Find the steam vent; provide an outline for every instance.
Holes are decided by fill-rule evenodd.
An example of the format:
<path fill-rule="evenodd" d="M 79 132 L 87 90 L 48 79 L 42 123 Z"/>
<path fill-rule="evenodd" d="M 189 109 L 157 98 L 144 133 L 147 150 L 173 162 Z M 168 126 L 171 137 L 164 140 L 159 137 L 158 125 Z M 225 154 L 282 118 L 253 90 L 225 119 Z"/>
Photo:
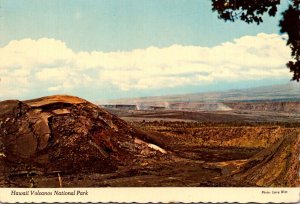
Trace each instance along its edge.
<path fill-rule="evenodd" d="M 208 122 L 193 122 L 179 118 L 194 115 L 194 118 L 198 117 L 202 120 L 207 113 L 166 110 L 115 110 L 114 115 L 100 107 L 78 97 L 57 95 L 27 101 L 9 100 L 0 102 L 0 187 L 64 187 L 139 186 L 195 186 L 218 186 L 291 187 L 299 185 L 299 153 L 300 136 L 299 125 L 266 123 L 228 123 L 229 116 L 224 115 L 225 121 L 216 123 Z M 221 118 L 217 113 L 213 112 L 207 119 Z M 156 118 L 165 115 L 170 118 L 164 121 Z M 127 117 L 133 118 L 131 122 Z"/>

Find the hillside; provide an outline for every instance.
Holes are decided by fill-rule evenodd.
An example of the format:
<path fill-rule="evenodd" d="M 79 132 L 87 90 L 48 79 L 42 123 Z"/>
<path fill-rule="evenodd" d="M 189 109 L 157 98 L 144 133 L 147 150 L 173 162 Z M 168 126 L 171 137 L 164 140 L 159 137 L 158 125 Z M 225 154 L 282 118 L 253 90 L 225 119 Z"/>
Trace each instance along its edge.
<path fill-rule="evenodd" d="M 125 104 L 140 103 L 159 104 L 164 106 L 166 102 L 224 102 L 245 101 L 243 102 L 250 101 L 300 101 L 300 84 L 296 83 L 289 83 L 289 84 L 269 86 L 259 87 L 254 88 L 242 89 L 231 90 L 220 92 L 209 92 L 189 94 L 175 95 L 170 95 L 151 97 L 123 99 L 114 100 L 108 101 L 112 104 Z"/>
<path fill-rule="evenodd" d="M 84 171 L 101 173 L 114 171 L 121 165 L 125 165 L 132 164 L 132 160 L 138 161 L 140 157 L 146 157 L 160 152 L 152 148 L 153 144 L 149 144 L 142 139 L 146 136 L 141 133 L 116 116 L 83 99 L 71 96 L 51 96 L 25 101 L 9 100 L 0 102 L 0 152 L 5 165 L 5 172 L 20 172 L 29 170 L 47 173 L 56 172 L 80 172 Z"/>
<path fill-rule="evenodd" d="M 110 186 L 114 187 L 187 186 L 213 186 L 292 187 L 299 186 L 299 124 L 291 126 L 281 122 L 272 123 L 242 122 L 236 115 L 232 115 L 231 123 L 227 123 L 228 115 L 221 117 L 210 112 L 197 112 L 196 116 L 204 121 L 185 121 L 171 120 L 175 117 L 194 117 L 191 111 L 146 111 L 146 117 L 140 121 L 126 121 L 98 106 L 78 97 L 56 95 L 26 101 L 10 100 L 0 102 L 0 187 L 101 187 Z M 145 111 L 130 111 L 131 118 L 136 114 L 145 114 Z M 164 113 L 165 120 L 157 120 L 157 117 Z"/>

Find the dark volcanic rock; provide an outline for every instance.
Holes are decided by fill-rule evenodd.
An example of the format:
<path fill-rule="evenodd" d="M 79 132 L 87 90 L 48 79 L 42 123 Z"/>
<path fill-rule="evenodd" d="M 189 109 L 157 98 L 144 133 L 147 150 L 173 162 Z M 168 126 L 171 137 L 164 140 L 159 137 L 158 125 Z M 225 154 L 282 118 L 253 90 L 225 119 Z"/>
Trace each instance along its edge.
<path fill-rule="evenodd" d="M 47 172 L 70 172 L 87 171 L 91 172 L 95 171 L 104 173 L 114 171 L 120 166 L 125 165 L 129 165 L 140 158 L 150 156 L 160 152 L 149 147 L 147 143 L 140 139 L 145 136 L 117 117 L 89 102 L 79 98 L 70 96 L 51 96 L 27 101 L 23 101 L 11 100 L 0 102 L 0 158 L 2 165 L 2 172 L 18 172 L 32 170 Z"/>
<path fill-rule="evenodd" d="M 300 163 L 299 159 L 300 149 L 300 142 L 299 131 L 292 134 L 286 135 L 279 139 L 269 147 L 262 150 L 250 158 L 245 160 L 237 160 L 233 161 L 216 163 L 207 165 L 208 168 L 212 168 L 221 169 L 222 175 L 214 179 L 214 182 L 221 186 L 225 186 L 228 185 L 228 181 L 231 181 L 230 185 L 242 186 L 263 187 L 296 187 L 300 185 L 299 171 Z"/>
<path fill-rule="evenodd" d="M 299 175 L 299 170 L 300 164 L 299 160 L 300 144 L 300 139 L 298 134 L 286 135 L 270 147 L 260 152 L 256 155 L 249 159 L 243 168 L 241 168 L 242 171 L 233 176 L 233 179 L 247 183 L 252 186 L 268 186 L 277 187 L 281 186 L 294 187 L 299 186 L 300 182 Z"/>

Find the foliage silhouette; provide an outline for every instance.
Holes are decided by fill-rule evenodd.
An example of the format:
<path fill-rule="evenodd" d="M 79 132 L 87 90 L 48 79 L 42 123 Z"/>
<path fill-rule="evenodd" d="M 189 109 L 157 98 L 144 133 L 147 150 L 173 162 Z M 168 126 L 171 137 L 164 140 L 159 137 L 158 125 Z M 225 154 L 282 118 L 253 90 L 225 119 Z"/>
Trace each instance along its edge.
<path fill-rule="evenodd" d="M 266 13 L 270 16 L 275 16 L 277 12 L 277 6 L 281 3 L 280 0 L 212 0 L 212 10 L 218 12 L 218 17 L 226 21 L 233 21 L 240 20 L 244 21 L 248 23 L 255 23 L 258 25 L 263 22 L 262 16 Z M 291 61 L 287 62 L 287 66 L 293 74 L 292 80 L 299 82 L 300 80 L 300 9 L 299 11 L 300 0 L 290 0 L 288 9 L 282 13 L 282 18 L 279 23 L 281 33 L 287 33 L 288 37 L 287 42 L 291 49 L 291 57 L 293 58 Z"/>

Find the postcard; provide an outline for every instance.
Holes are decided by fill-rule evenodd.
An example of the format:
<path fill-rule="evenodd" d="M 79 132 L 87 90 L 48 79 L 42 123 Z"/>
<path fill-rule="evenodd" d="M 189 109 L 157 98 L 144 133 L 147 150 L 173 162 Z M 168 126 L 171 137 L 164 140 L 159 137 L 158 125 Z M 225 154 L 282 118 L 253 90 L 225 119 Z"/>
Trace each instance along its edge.
<path fill-rule="evenodd" d="M 299 1 L 266 0 L 262 1 L 221 0 L 15 0 L 0 0 L 0 203 L 39 203 L 44 202 L 105 203 L 109 202 L 120 203 L 179 203 L 205 202 L 218 203 L 231 202 L 244 203 L 295 203 L 300 201 L 300 81 L 300 62 Z"/>

